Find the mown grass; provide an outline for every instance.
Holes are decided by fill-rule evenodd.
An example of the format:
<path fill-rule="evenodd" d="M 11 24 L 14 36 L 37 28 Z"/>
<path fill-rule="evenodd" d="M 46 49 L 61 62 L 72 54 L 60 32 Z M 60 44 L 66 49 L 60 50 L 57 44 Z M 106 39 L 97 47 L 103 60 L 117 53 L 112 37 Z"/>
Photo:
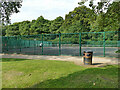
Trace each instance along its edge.
<path fill-rule="evenodd" d="M 2 80 L 3 78 L 2 84 L 3 88 L 118 88 L 118 66 L 116 65 L 110 65 L 105 67 L 93 68 L 88 68 L 76 65 L 75 64 L 71 62 L 59 61 L 39 60 L 18 59 L 4 59 L 6 58 L 2 59 Z"/>

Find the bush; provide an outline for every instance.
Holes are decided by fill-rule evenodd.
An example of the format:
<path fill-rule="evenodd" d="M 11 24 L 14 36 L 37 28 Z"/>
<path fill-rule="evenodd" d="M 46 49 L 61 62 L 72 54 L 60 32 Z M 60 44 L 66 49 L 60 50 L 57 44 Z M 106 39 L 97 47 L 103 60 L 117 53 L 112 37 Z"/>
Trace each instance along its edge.
<path fill-rule="evenodd" d="M 120 50 L 119 50 L 117 51 L 116 52 L 116 53 L 120 53 Z"/>

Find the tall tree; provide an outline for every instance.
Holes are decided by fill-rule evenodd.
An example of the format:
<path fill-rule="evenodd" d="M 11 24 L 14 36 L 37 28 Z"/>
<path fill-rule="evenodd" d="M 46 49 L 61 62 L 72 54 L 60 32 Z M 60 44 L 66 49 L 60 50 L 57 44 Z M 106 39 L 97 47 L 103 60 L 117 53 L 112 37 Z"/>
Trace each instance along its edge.
<path fill-rule="evenodd" d="M 22 4 L 21 5 L 22 1 L 22 0 L 17 1 L 19 2 L 11 2 L 8 0 L 2 0 L 4 1 L 0 1 L 0 21 L 1 19 L 2 23 L 7 24 L 5 23 L 10 23 L 10 16 L 14 13 L 18 13 L 19 12 L 19 8 L 21 8 Z"/>
<path fill-rule="evenodd" d="M 63 33 L 67 32 L 67 29 L 74 24 L 75 25 L 74 23 L 78 21 L 80 22 L 80 25 L 81 23 L 84 28 L 85 26 L 84 31 L 88 32 L 90 29 L 90 23 L 95 20 L 96 14 L 92 11 L 94 10 L 90 10 L 92 9 L 85 7 L 87 6 L 78 6 L 80 7 L 76 7 L 73 11 L 69 12 L 69 14 L 66 14 L 64 23 L 63 24 L 61 28 L 60 27 L 61 32 L 65 32 Z"/>
<path fill-rule="evenodd" d="M 116 31 L 120 30 L 120 7 L 119 9 L 120 5 L 120 1 L 118 2 L 113 2 L 113 3 L 109 5 L 107 12 L 105 13 L 104 22 L 105 20 L 105 25 L 104 30 L 107 31 Z"/>
<path fill-rule="evenodd" d="M 1 36 L 5 36 L 6 35 L 6 31 L 7 27 L 4 25 L 0 25 L 0 34 Z"/>
<path fill-rule="evenodd" d="M 30 35 L 30 28 L 31 26 L 30 21 L 25 21 L 21 22 L 21 24 L 19 26 L 20 35 Z"/>
<path fill-rule="evenodd" d="M 32 22 L 34 24 L 31 25 L 30 32 L 31 35 L 39 34 L 44 33 L 49 33 L 49 31 L 50 21 L 46 19 L 45 20 L 43 16 L 41 16 L 37 18 L 38 19 Z"/>
<path fill-rule="evenodd" d="M 50 29 L 50 33 L 58 33 L 59 31 L 59 29 L 62 25 L 64 21 L 64 19 L 60 16 L 58 17 L 54 20 L 52 22 L 49 28 Z"/>
<path fill-rule="evenodd" d="M 17 23 L 13 23 L 12 25 L 7 26 L 6 32 L 6 36 L 13 36 L 20 35 L 19 26 L 19 25 L 21 22 Z"/>
<path fill-rule="evenodd" d="M 101 1 L 96 3 L 98 4 L 94 4 L 95 0 L 90 0 L 89 5 L 92 9 L 97 15 L 96 20 L 91 23 L 90 28 L 92 32 L 97 31 L 97 32 L 104 31 L 118 31 L 119 29 L 120 23 L 119 25 L 120 21 L 119 23 L 120 19 L 119 21 L 120 16 L 119 18 L 120 14 L 120 8 L 119 10 L 120 5 L 120 1 L 114 0 L 113 1 L 112 3 L 111 0 L 104 0 L 106 1 L 100 0 Z M 86 3 L 84 2 L 79 2 L 80 5 L 84 5 Z"/>
<path fill-rule="evenodd" d="M 102 13 L 106 11 L 111 3 L 111 0 L 103 0 L 105 1 L 101 0 L 98 2 L 97 2 L 97 4 L 93 3 L 97 1 L 96 0 L 90 0 L 89 2 L 89 6 L 93 9 L 96 14 Z M 77 3 L 80 5 L 85 5 L 86 2 L 88 2 L 88 0 L 81 0 L 83 1 Z M 114 1 L 115 1 L 116 0 L 114 0 Z"/>

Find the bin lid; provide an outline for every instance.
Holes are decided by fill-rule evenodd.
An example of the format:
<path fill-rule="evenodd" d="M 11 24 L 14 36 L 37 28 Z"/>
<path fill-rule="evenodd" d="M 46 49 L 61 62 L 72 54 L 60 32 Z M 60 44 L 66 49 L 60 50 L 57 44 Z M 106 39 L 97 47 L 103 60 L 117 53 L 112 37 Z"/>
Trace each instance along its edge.
<path fill-rule="evenodd" d="M 93 53 L 93 51 L 91 50 L 87 50 L 82 52 L 86 53 Z"/>

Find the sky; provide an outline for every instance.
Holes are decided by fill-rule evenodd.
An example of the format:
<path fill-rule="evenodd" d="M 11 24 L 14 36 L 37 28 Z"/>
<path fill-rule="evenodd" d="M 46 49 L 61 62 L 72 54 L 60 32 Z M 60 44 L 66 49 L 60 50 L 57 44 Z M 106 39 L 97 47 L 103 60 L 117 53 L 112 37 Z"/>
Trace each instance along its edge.
<path fill-rule="evenodd" d="M 78 7 L 79 5 L 78 5 L 78 2 L 80 2 L 81 0 L 23 0 L 23 2 L 22 2 L 22 7 L 19 9 L 20 10 L 20 12 L 16 14 L 15 12 L 13 15 L 11 15 L 10 19 L 11 19 L 11 23 L 14 23 L 14 22 L 21 22 L 21 21 L 25 21 L 28 20 L 31 21 L 35 19 L 36 20 L 38 17 L 43 16 L 45 19 L 48 19 L 48 20 L 54 20 L 56 17 L 62 16 L 65 19 L 65 15 L 68 14 L 70 11 L 73 11 L 75 7 Z M 90 0 L 87 0 L 88 2 L 85 3 L 86 6 L 89 7 L 89 2 Z M 94 0 L 94 4 L 97 4 L 97 2 L 99 2 L 100 0 Z M 86 1 L 86 0 L 82 0 L 82 1 Z M 113 0 L 110 0 L 113 1 Z M 104 0 L 103 0 L 104 1 Z"/>
<path fill-rule="evenodd" d="M 16 14 L 15 12 L 13 15 L 11 15 L 10 19 L 11 17 L 11 23 L 24 21 L 27 20 L 31 21 L 35 19 L 35 20 L 40 16 L 42 15 L 45 19 L 52 20 L 53 20 L 57 17 L 61 16 L 64 18 L 65 18 L 65 14 L 68 14 L 69 12 L 74 10 L 74 8 L 79 6 L 78 3 L 79 2 L 82 0 L 23 0 L 22 5 L 23 6 L 19 9 L 20 11 L 20 12 Z M 87 2 L 86 5 L 88 4 Z"/>

